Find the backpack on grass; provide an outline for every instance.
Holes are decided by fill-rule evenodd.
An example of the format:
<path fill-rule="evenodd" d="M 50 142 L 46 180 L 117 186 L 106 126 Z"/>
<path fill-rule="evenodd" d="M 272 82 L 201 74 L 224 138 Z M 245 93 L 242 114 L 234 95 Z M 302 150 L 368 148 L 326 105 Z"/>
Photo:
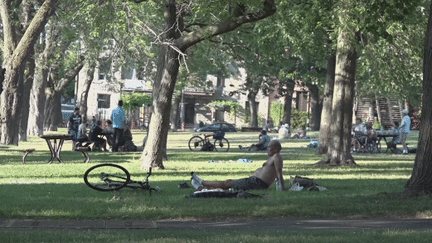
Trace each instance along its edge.
<path fill-rule="evenodd" d="M 208 141 L 205 143 L 204 144 L 201 150 L 204 151 L 213 151 L 214 149 L 214 145 Z"/>

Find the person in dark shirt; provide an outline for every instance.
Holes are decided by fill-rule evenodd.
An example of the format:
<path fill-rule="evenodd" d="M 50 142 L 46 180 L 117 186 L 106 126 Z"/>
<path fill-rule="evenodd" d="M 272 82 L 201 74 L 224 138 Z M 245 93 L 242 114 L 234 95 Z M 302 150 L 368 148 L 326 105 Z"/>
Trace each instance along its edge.
<path fill-rule="evenodd" d="M 79 113 L 79 109 L 77 106 L 74 110 L 74 114 L 70 116 L 68 124 L 68 135 L 69 133 L 72 137 L 73 144 L 72 142 L 73 147 L 72 150 L 75 150 L 75 145 L 78 139 L 77 134 L 78 136 L 78 130 L 80 125 L 82 121 L 81 115 Z"/>
<path fill-rule="evenodd" d="M 106 152 L 108 151 L 106 147 L 106 140 L 98 136 L 100 135 L 104 135 L 103 130 L 101 127 L 102 122 L 99 120 L 97 120 L 95 125 L 93 126 L 92 130 L 89 135 L 89 139 L 94 142 L 93 150 L 96 148 L 101 148 Z"/>

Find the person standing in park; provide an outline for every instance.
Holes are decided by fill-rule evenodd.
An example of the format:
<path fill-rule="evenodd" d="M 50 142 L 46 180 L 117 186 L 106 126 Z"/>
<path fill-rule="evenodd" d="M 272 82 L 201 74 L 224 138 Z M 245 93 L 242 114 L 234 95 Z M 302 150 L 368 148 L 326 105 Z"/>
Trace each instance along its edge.
<path fill-rule="evenodd" d="M 402 120 L 400 127 L 399 125 L 400 135 L 400 141 L 403 146 L 403 154 L 408 154 L 408 148 L 406 142 L 407 136 L 409 133 L 410 132 L 411 120 L 408 114 L 409 114 L 409 111 L 406 109 L 405 108 L 402 112 L 402 113 L 404 116 Z"/>
<path fill-rule="evenodd" d="M 113 130 L 114 128 L 113 139 L 114 144 L 113 147 L 112 152 L 118 152 L 118 149 L 120 144 L 123 140 L 123 135 L 126 119 L 125 113 L 122 107 L 123 103 L 122 100 L 118 100 L 118 106 L 114 109 L 113 110 L 111 115 L 111 119 L 113 123 Z"/>
<path fill-rule="evenodd" d="M 81 115 L 79 113 L 79 108 L 77 107 L 75 107 L 74 112 L 75 113 L 71 115 L 69 119 L 68 126 L 68 134 L 70 134 L 72 138 L 72 149 L 74 152 L 75 148 L 75 144 L 77 141 L 78 130 L 80 125 L 82 121 Z"/>

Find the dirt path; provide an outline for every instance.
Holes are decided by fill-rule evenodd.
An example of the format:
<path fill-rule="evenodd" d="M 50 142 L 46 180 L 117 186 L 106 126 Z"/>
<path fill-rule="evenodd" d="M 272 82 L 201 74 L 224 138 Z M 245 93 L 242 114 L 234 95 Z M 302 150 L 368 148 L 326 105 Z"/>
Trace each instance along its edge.
<path fill-rule="evenodd" d="M 0 231 L 11 230 L 131 230 L 142 229 L 162 231 L 181 230 L 187 230 L 226 231 L 230 231 L 234 230 L 239 231 L 275 230 L 292 230 L 296 231 L 301 230 L 305 231 L 312 230 L 382 230 L 390 229 L 401 230 L 432 230 L 432 219 L 403 219 L 391 218 L 355 219 L 299 219 L 277 218 L 269 218 L 265 219 L 239 219 L 217 220 L 175 221 L 177 220 L 6 220 L 0 219 Z"/>

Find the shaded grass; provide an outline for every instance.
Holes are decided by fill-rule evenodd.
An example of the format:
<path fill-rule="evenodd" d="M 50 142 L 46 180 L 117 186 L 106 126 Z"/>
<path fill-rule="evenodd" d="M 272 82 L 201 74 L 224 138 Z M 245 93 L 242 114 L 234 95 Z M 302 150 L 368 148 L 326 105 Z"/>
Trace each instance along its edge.
<path fill-rule="evenodd" d="M 189 181 L 191 171 L 195 171 L 206 180 L 217 180 L 246 177 L 250 175 L 267 160 L 267 155 L 263 152 L 245 152 L 238 149 L 238 144 L 247 145 L 257 140 L 257 133 L 228 133 L 227 137 L 232 145 L 228 153 L 208 152 L 191 152 L 187 147 L 187 141 L 193 134 L 185 132 L 169 133 L 168 155 L 169 160 L 164 163 L 166 170 L 155 170 L 150 183 L 163 189 L 150 196 L 146 191 L 125 189 L 117 192 L 100 192 L 89 189 L 83 182 L 83 174 L 92 165 L 109 162 L 119 164 L 129 170 L 133 179 L 145 178 L 146 171 L 140 170 L 140 152 L 120 154 L 94 152 L 90 154 L 91 160 L 89 164 L 84 164 L 82 153 L 71 151 L 71 141 L 65 142 L 63 157 L 65 164 L 45 164 L 50 156 L 44 140 L 36 137 L 30 137 L 28 142 L 23 142 L 20 147 L 6 146 L 0 152 L 0 192 L 2 199 L 0 206 L 0 218 L 100 219 L 113 218 L 158 219 L 166 218 L 185 219 L 195 218 L 262 217 L 402 217 L 432 217 L 432 208 L 430 196 L 407 199 L 400 199 L 394 195 L 401 192 L 412 171 L 414 155 L 370 154 L 355 155 L 358 167 L 317 168 L 310 165 L 323 158 L 312 149 L 305 148 L 310 140 L 283 140 L 284 174 L 287 180 L 290 176 L 299 175 L 311 177 L 329 190 L 320 192 L 277 192 L 273 185 L 269 190 L 252 192 L 265 196 L 261 199 L 185 199 L 185 195 L 193 193 L 194 189 L 178 189 L 178 184 Z M 37 151 L 27 157 L 28 165 L 21 164 L 23 149 L 34 147 Z M 134 130 L 134 141 L 138 145 L 146 133 Z M 236 161 L 240 158 L 252 159 L 253 163 L 240 163 Z M 213 159 L 218 163 L 208 163 Z M 416 137 L 412 137 L 411 145 Z"/>
<path fill-rule="evenodd" d="M 224 231 L 219 232 L 173 231 L 166 232 L 148 231 L 140 231 L 135 231 L 65 231 L 42 231 L 16 232 L 0 232 L 0 236 L 4 242 L 156 242 L 213 242 L 217 243 L 238 242 L 285 242 L 308 243 L 347 242 L 405 242 L 429 242 L 432 236 L 432 231 L 402 231 L 394 230 L 372 231 L 342 231 L 338 232 L 330 231 L 258 231 L 254 232 L 244 231 L 240 232 L 232 231 L 228 232 Z"/>

